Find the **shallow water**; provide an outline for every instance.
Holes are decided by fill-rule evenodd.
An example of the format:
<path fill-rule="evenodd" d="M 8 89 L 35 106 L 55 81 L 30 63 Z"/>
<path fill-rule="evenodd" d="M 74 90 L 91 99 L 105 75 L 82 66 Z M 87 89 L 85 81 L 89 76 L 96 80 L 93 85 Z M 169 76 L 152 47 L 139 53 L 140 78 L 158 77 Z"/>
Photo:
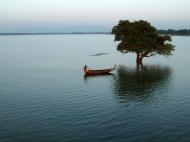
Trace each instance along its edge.
<path fill-rule="evenodd" d="M 0 36 L 0 139 L 1 142 L 13 142 L 17 141 L 22 142 L 44 141 L 48 142 L 71 141 L 95 141 L 126 141 L 130 142 L 137 141 L 155 141 L 180 142 L 189 141 L 190 125 L 190 74 L 189 69 L 190 37 L 173 37 L 173 43 L 177 46 L 173 56 L 166 58 L 159 56 L 144 60 L 144 67 L 137 67 L 135 63 L 135 55 L 132 54 L 124 55 L 116 51 L 116 44 L 112 35 L 28 35 L 26 36 Z M 111 67 L 116 64 L 117 68 L 112 75 L 98 76 L 94 77 L 88 76 L 84 76 L 82 69 L 85 63 L 92 68 L 106 68 Z M 110 53 L 100 56 L 90 56 L 101 53 Z"/>

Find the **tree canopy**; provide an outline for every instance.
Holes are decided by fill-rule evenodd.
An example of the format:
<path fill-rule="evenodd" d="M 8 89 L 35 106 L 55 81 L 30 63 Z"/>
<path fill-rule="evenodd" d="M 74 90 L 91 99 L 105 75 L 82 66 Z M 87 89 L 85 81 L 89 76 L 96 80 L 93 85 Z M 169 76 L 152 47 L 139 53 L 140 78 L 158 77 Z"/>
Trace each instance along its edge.
<path fill-rule="evenodd" d="M 143 20 L 131 22 L 127 20 L 120 20 L 118 24 L 119 25 L 114 26 L 111 33 L 115 35 L 115 41 L 120 41 L 116 49 L 123 53 L 127 53 L 129 52 L 136 53 L 137 55 L 137 64 L 142 64 L 142 61 L 144 57 L 149 57 L 153 56 L 157 54 L 161 55 L 166 56 L 172 55 L 172 51 L 174 51 L 174 47 L 171 43 L 170 45 L 171 39 L 172 38 L 168 35 L 161 35 L 157 32 L 156 28 L 152 26 L 149 22 Z"/>

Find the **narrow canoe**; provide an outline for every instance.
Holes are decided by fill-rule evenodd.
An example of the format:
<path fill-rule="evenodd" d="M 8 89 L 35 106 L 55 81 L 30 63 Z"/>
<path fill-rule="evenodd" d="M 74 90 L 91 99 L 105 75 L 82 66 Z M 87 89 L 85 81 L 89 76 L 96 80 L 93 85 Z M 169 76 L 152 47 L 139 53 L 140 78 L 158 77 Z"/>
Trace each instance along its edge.
<path fill-rule="evenodd" d="M 116 66 L 116 65 L 112 68 L 106 69 L 96 70 L 92 70 L 90 69 L 85 65 L 83 69 L 84 69 L 84 73 L 89 75 L 93 75 L 104 74 L 108 74 L 115 70 Z"/>

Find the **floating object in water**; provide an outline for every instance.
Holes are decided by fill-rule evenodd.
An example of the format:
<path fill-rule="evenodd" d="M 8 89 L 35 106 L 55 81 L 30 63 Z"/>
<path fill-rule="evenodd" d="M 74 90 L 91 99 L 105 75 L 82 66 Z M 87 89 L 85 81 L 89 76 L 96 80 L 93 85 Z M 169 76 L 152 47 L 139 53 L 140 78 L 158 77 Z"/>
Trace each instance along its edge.
<path fill-rule="evenodd" d="M 90 75 L 95 75 L 104 74 L 108 74 L 115 70 L 116 66 L 116 65 L 112 68 L 107 69 L 93 70 L 89 69 L 85 64 L 84 69 L 84 73 Z"/>
<path fill-rule="evenodd" d="M 91 55 L 92 56 L 99 56 L 109 54 L 107 53 L 99 53 Z"/>

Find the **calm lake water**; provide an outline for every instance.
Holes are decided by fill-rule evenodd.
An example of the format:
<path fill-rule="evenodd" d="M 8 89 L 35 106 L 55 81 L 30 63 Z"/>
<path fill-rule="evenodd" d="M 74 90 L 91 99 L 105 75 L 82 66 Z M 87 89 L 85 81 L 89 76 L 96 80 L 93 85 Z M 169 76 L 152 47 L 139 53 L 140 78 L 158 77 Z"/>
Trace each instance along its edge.
<path fill-rule="evenodd" d="M 150 141 L 159 142 L 163 141 L 172 142 L 190 142 L 190 136 L 190 57 L 190 37 L 183 37 L 173 36 L 173 43 L 177 46 L 173 56 L 166 58 L 158 56 L 144 60 L 144 67 L 136 67 L 135 60 L 135 55 L 131 54 L 124 55 L 116 50 L 117 43 L 113 43 L 114 37 L 111 35 L 29 35 L 27 36 L 0 36 L 0 142 L 88 142 L 107 141 L 112 142 L 135 142 Z M 92 68 L 106 68 L 114 66 L 116 63 L 117 68 L 112 75 L 100 76 L 94 77 L 84 76 L 82 68 L 86 64 Z M 100 53 L 109 53 L 99 56 L 91 56 Z"/>

